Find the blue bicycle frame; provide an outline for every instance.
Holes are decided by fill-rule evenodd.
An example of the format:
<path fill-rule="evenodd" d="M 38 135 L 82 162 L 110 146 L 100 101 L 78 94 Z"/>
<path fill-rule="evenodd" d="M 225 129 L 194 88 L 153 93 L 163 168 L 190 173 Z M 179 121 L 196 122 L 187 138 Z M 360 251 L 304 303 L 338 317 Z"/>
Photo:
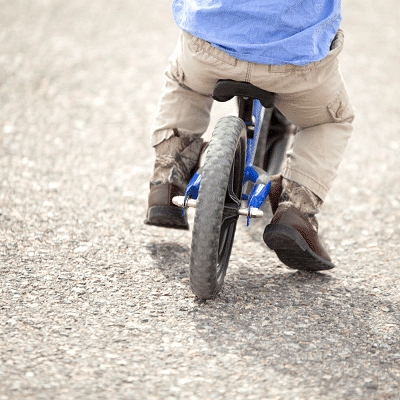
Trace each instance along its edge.
<path fill-rule="evenodd" d="M 253 166 L 254 157 L 256 152 L 262 121 L 261 115 L 262 113 L 262 106 L 259 100 L 255 99 L 253 103 L 253 118 L 255 122 L 253 138 L 247 138 L 247 143 L 245 167 L 244 175 L 242 200 L 247 200 L 248 206 L 247 226 L 249 226 L 250 220 L 250 213 L 251 209 L 259 209 L 264 202 L 269 192 L 271 186 L 271 182 L 267 174 L 261 169 Z M 201 167 L 191 179 L 186 189 L 185 196 L 185 202 L 189 199 L 197 199 L 201 180 Z M 248 195 L 244 194 L 245 188 L 249 180 L 255 184 L 250 194 Z M 183 214 L 185 210 L 183 207 Z M 245 124 L 250 124 L 250 122 Z"/>

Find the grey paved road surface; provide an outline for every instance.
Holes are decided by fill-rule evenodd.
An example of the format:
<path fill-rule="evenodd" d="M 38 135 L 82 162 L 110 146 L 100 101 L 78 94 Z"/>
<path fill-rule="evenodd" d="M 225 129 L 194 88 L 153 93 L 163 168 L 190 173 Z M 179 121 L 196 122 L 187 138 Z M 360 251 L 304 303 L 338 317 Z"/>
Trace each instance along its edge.
<path fill-rule="evenodd" d="M 343 73 L 357 111 L 356 128 L 334 187 L 327 200 L 320 219 L 321 231 L 337 267 L 328 273 L 301 273 L 285 268 L 263 244 L 261 236 L 267 218 L 247 228 L 241 223 L 224 289 L 218 299 L 199 305 L 188 288 L 190 233 L 143 226 L 148 180 L 154 158 L 147 136 L 162 83 L 162 73 L 178 35 L 170 13 L 170 1 L 0 0 L 0 400 L 23 399 L 297 399 L 400 399 L 399 287 L 400 277 L 400 131 L 399 94 L 400 37 L 398 0 L 343 0 L 346 47 L 341 57 Z"/>

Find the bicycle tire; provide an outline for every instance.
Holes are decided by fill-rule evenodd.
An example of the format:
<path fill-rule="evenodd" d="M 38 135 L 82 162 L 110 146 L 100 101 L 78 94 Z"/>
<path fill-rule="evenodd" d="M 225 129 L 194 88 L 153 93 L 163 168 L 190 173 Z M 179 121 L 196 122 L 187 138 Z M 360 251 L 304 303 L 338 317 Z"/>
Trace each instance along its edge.
<path fill-rule="evenodd" d="M 223 284 L 228 265 L 233 243 L 242 193 L 246 153 L 246 128 L 244 123 L 240 118 L 233 116 L 228 116 L 220 119 L 213 131 L 203 169 L 201 182 L 198 195 L 193 230 L 189 269 L 190 287 L 197 297 L 204 300 L 214 297 L 220 290 Z"/>

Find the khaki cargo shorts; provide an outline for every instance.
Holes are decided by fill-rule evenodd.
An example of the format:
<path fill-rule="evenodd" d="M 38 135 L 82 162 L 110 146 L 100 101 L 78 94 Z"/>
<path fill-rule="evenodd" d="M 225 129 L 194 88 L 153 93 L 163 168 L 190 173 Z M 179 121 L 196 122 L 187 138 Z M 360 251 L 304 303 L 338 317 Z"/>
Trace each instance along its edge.
<path fill-rule="evenodd" d="M 282 172 L 284 177 L 307 187 L 324 200 L 335 178 L 347 144 L 352 132 L 352 122 L 354 118 L 354 111 L 339 69 L 338 56 L 343 48 L 344 34 L 339 29 L 332 43 L 330 52 L 324 59 L 302 66 L 288 64 L 284 65 L 272 65 L 258 64 L 239 60 L 216 48 L 209 43 L 182 30 L 175 51 L 170 58 L 165 74 L 165 82 L 155 118 L 151 130 L 151 145 L 155 146 L 173 135 L 176 130 L 182 135 L 196 136 L 200 137 L 207 129 L 210 119 L 210 112 L 213 100 L 211 96 L 215 83 L 220 79 L 230 79 L 249 82 L 261 88 L 275 93 L 275 105 L 290 121 L 298 126 L 299 130 L 288 153 Z"/>

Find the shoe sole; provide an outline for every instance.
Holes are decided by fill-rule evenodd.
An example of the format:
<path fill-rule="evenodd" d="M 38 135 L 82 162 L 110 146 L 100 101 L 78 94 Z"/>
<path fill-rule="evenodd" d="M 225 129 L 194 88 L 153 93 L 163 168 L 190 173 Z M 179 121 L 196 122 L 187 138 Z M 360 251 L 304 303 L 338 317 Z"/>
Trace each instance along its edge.
<path fill-rule="evenodd" d="M 301 235 L 297 230 L 287 225 L 279 224 L 270 224 L 266 226 L 263 236 L 263 239 L 266 244 L 271 250 L 275 251 L 280 261 L 290 268 L 299 270 L 314 271 L 329 270 L 336 266 L 332 263 L 327 261 L 315 254 Z"/>
<path fill-rule="evenodd" d="M 182 214 L 182 208 L 174 206 L 157 206 L 151 207 L 148 211 L 147 217 L 144 222 L 145 224 L 167 228 L 185 230 L 189 230 L 186 213 L 183 217 Z"/>

